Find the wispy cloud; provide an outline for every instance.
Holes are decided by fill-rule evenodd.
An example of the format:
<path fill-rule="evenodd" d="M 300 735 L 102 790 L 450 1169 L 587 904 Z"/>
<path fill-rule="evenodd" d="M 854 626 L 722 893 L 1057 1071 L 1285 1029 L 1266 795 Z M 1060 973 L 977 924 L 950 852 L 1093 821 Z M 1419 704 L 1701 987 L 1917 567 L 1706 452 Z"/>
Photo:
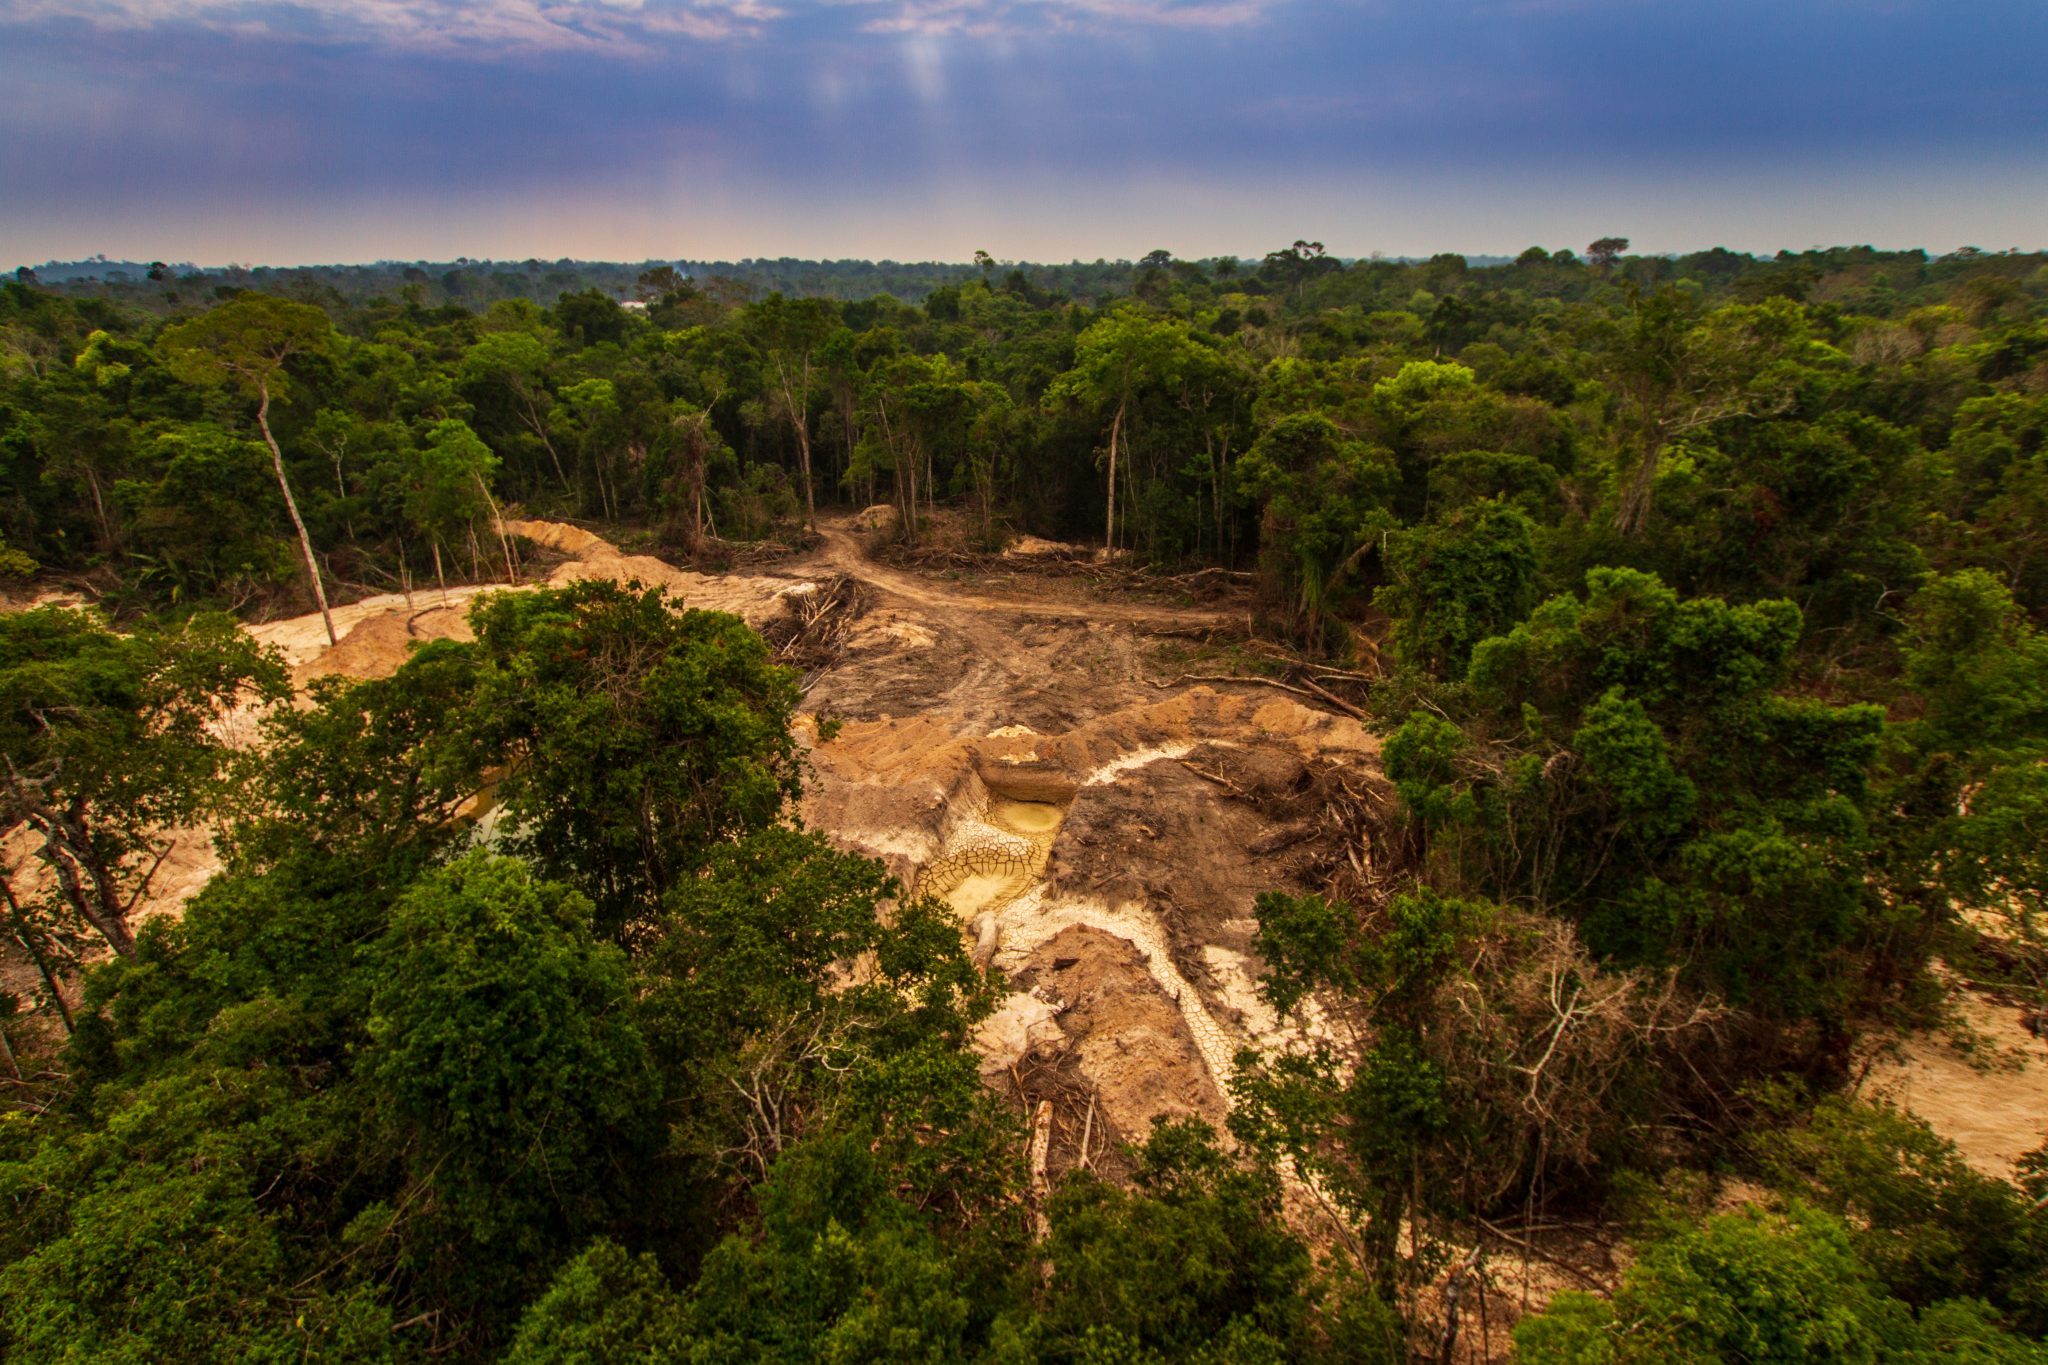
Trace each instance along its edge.
<path fill-rule="evenodd" d="M 316 42 L 373 42 L 410 50 L 486 54 L 576 50 L 624 55 L 650 52 L 674 40 L 721 42 L 762 37 L 780 19 L 799 20 L 803 10 L 853 9 L 871 12 L 858 26 L 864 32 L 887 35 L 1010 38 L 1036 33 L 1116 28 L 1216 29 L 1251 24 L 1285 0 L 788 0 L 483 0 L 0 0 L 0 26 L 68 21 L 111 30 L 193 29 L 277 40 Z"/>
<path fill-rule="evenodd" d="M 83 22 L 102 29 L 194 29 L 298 41 L 369 41 L 412 50 L 477 53 L 578 50 L 623 53 L 643 51 L 665 39 L 720 41 L 755 36 L 783 12 L 769 0 L 322 0 L 28 0 L 0 0 L 0 25 L 60 21 Z"/>
<path fill-rule="evenodd" d="M 875 15 L 861 25 L 863 31 L 881 34 L 906 34 L 927 37 L 1019 37 L 1035 32 L 1119 28 L 1217 29 L 1257 23 L 1283 0 L 827 0 L 874 9 Z"/>

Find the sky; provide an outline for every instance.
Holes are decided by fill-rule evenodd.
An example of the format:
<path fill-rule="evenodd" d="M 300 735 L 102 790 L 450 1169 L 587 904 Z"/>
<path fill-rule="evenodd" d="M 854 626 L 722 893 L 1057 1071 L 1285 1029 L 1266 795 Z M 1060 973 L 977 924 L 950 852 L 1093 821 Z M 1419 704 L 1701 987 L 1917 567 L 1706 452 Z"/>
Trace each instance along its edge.
<path fill-rule="evenodd" d="M 85 257 L 273 265 L 447 258 L 722 259 L 761 257 L 1037 260 L 1260 254 L 1305 236 L 1341 255 L 1506 254 L 1620 234 L 1642 252 L 1818 246 L 2048 249 L 2048 0 L 625 0 L 0 0 L 0 267 Z"/>

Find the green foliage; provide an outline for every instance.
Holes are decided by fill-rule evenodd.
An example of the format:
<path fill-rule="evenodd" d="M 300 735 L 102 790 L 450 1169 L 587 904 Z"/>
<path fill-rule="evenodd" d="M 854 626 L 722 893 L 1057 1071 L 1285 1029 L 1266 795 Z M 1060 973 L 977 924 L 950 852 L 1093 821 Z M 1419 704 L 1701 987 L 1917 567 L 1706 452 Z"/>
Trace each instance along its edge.
<path fill-rule="evenodd" d="M 1485 499 L 1451 511 L 1442 521 L 1406 530 L 1391 538 L 1386 558 L 1394 583 L 1377 594 L 1376 603 L 1395 618 L 1390 638 L 1403 661 L 1443 677 L 1462 677 L 1477 642 L 1503 633 L 1526 616 L 1536 602 L 1537 558 L 1530 519 L 1514 507 Z"/>
<path fill-rule="evenodd" d="M 875 905 L 901 891 L 876 863 L 835 852 L 818 836 L 771 828 L 713 854 L 703 874 L 676 887 L 644 943 L 638 967 L 648 983 L 641 1008 L 655 1056 L 678 1090 L 703 1098 L 674 1124 L 672 1142 L 742 1174 L 765 1175 L 779 1154 L 812 1135 L 857 1127 L 888 1152 L 903 1192 L 923 1208 L 970 1220 L 1008 1187 L 1001 1154 L 1013 1127 L 985 1092 L 966 1049 L 967 1031 L 993 1004 L 988 986 L 968 959 L 949 911 L 926 900 L 900 902 L 885 924 Z M 847 983 L 838 973 L 849 960 L 873 964 L 863 980 Z"/>
<path fill-rule="evenodd" d="M 1766 1121 L 1750 1136 L 1749 1145 L 1760 1175 L 1775 1188 L 1842 1217 L 1857 1255 L 1892 1295 L 1922 1309 L 1947 1299 L 1988 1300 L 2038 1333 L 2048 1318 L 2048 1254 L 2029 1203 L 2013 1184 L 1980 1174 L 1922 1121 L 1892 1108 L 1825 1095 L 1803 1114 L 1790 1093 L 1770 1090 L 1763 1095 Z"/>
<path fill-rule="evenodd" d="M 290 1294 L 282 1232 L 267 1219 L 231 1172 L 166 1170 L 151 1163 L 120 1170 L 116 1153 L 107 1153 L 116 1165 L 68 1192 L 68 1227 L 0 1271 L 0 1331 L 24 1357 L 55 1362 L 145 1362 L 176 1359 L 371 1361 L 390 1358 L 390 1311 L 365 1292 Z"/>
<path fill-rule="evenodd" d="M 489 485 L 499 460 L 469 426 L 456 418 L 437 423 L 427 434 L 426 446 L 417 451 L 405 492 L 405 515 L 421 532 L 438 541 L 454 544 L 459 533 L 470 534 L 476 522 L 493 511 Z"/>
<path fill-rule="evenodd" d="M 1239 1056 L 1231 1132 L 1265 1160 L 1290 1162 L 1351 1225 L 1348 1248 L 1383 1292 L 1427 1282 L 1445 1268 L 1453 1220 L 1472 1213 L 1497 1217 L 1544 1192 L 1566 1192 L 1639 1147 L 1659 1110 L 1659 1070 L 1673 1050 L 1703 1041 L 1702 1018 L 1663 974 L 1616 971 L 1595 961 L 1566 925 L 1544 915 L 1418 888 L 1366 911 L 1313 896 L 1264 895 L 1257 902 L 1262 993 L 1282 1014 L 1304 1014 L 1313 995 L 1316 1035 L 1281 1050 Z"/>
<path fill-rule="evenodd" d="M 2040 923 L 2048 809 L 2048 460 L 2039 257 L 1871 251 L 1638 258 L 1607 238 L 1592 253 L 1342 263 L 1308 240 L 1253 260 L 988 268 L 775 262 L 657 268 L 511 262 L 218 275 L 220 305 L 194 316 L 187 282 L 0 284 L 0 570 L 89 580 L 126 632 L 65 612 L 0 618 L 0 725 L 25 842 L 73 880 L 23 905 L 28 939 L 61 951 L 88 921 L 116 944 L 164 823 L 233 816 L 225 875 L 91 979 L 52 1107 L 0 1123 L 0 1353 L 30 1359 L 513 1358 L 1231 1360 L 1399 1358 L 1407 1333 L 1389 1305 L 1441 1272 L 1453 1218 L 1570 1190 L 1682 1132 L 1758 1069 L 1840 1070 L 1864 1011 L 1915 1002 L 1932 952 L 1970 949 L 1958 905 L 2004 916 L 2007 987 L 2048 991 Z M 494 575 L 493 501 L 649 530 L 692 556 L 790 529 L 814 494 L 894 502 L 914 539 L 950 499 L 986 548 L 1013 530 L 1105 538 L 1165 566 L 1258 567 L 1262 615 L 1311 650 L 1394 650 L 1384 753 L 1402 824 L 1376 841 L 1370 900 L 1259 898 L 1267 1000 L 1323 1019 L 1312 1047 L 1246 1062 L 1234 1117 L 1242 1161 L 1180 1126 L 1159 1134 L 1128 1190 L 1077 1177 L 1051 1201 L 1052 1241 L 1031 1253 L 1015 1117 L 980 1079 L 968 1036 L 993 996 L 948 914 L 784 822 L 800 776 L 795 683 L 739 623 L 603 584 L 484 601 L 474 643 L 429 645 L 386 681 L 325 684 L 264 720 L 266 749 L 233 774 L 217 728 L 229 706 L 280 694 L 283 672 L 221 618 L 152 624 L 148 608 L 289 610 L 295 563 L 350 586 Z M 1785 1102 L 1742 1152 L 1800 1204 L 1658 1239 L 1610 1305 L 1568 1295 L 1523 1330 L 1531 1359 L 2033 1359 L 2043 1306 L 2037 1239 L 2020 1197 L 1887 1111 Z M 1278 1219 L 1272 1159 L 1309 1172 L 1349 1223 L 1320 1271 Z M 272 488 L 295 487 L 304 550 Z"/>
<path fill-rule="evenodd" d="M 13 1276 L 0 1348 L 83 1358 L 482 1355 L 503 1343 L 523 1309 L 563 1274 L 539 1314 L 565 1326 L 521 1345 L 674 1338 L 661 1323 L 594 1319 L 588 1282 L 631 1282 L 654 1305 L 644 1269 L 563 1259 L 591 1239 L 665 1247 L 686 1265 L 708 1252 L 784 1149 L 835 1142 L 875 1168 L 907 1238 L 947 1235 L 988 1251 L 935 1253 L 934 1286 L 1007 1265 L 1015 1123 L 981 1083 L 965 1038 L 990 998 L 949 917 L 923 902 L 877 911 L 897 890 L 879 868 L 773 823 L 795 778 L 786 718 L 795 689 L 739 625 L 607 584 L 533 595 L 483 624 L 477 645 L 433 644 L 384 681 L 319 686 L 310 709 L 273 712 L 266 760 L 228 845 L 231 862 L 176 922 L 154 921 L 129 960 L 94 974 L 71 1053 L 76 1098 L 41 1121 L 5 1125 L 0 1181 L 22 1223 L 0 1240 L 0 1276 Z M 674 886 L 629 935 L 637 959 L 595 930 L 590 900 L 514 860 L 472 850 L 456 812 L 509 757 L 573 752 L 525 744 L 623 718 L 642 726 L 633 761 L 683 778 L 669 790 Z M 18 615 L 19 695 L 56 676 L 100 688 L 116 722 L 154 687 L 177 685 L 132 749 L 200 722 L 211 660 L 201 620 L 156 676 L 155 636 L 115 637 L 80 616 Z M 551 712 L 508 717 L 500 700 L 516 668 Z M 557 855 L 573 877 L 602 886 L 606 855 L 572 846 Z M 760 1127 L 763 1102 L 788 1121 Z"/>
<path fill-rule="evenodd" d="M 1792 1017 L 1837 1009 L 1859 950 L 1871 951 L 1879 935 L 1863 878 L 1882 718 L 1874 707 L 1841 707 L 1783 697 L 1801 616 L 1789 602 L 1734 605 L 1720 599 L 1682 599 L 1652 575 L 1603 568 L 1588 575 L 1586 597 L 1558 596 L 1536 608 L 1524 623 L 1475 647 L 1468 676 L 1466 733 L 1427 711 L 1413 714 L 1387 744 L 1386 768 L 1430 846 L 1434 869 L 1451 884 L 1503 899 L 1523 899 L 1579 922 L 1592 949 L 1626 963 L 1682 964 L 1689 979 L 1766 1013 Z"/>
<path fill-rule="evenodd" d="M 1383 1277 L 1391 1273 L 1400 1220 L 1423 1217 L 1424 1209 L 1408 1207 L 1424 1166 L 1457 1159 L 1443 1141 L 1449 1128 L 1467 1126 L 1459 1080 L 1428 1045 L 1438 991 L 1461 973 L 1467 951 L 1492 917 L 1490 906 L 1448 899 L 1425 889 L 1395 898 L 1381 922 L 1368 926 L 1346 904 L 1268 893 L 1258 900 L 1260 928 L 1255 944 L 1268 965 L 1260 990 L 1279 1010 L 1293 1010 L 1313 991 L 1351 1010 L 1353 1047 L 1343 1051 L 1329 1044 L 1268 1059 L 1247 1056 L 1234 1086 L 1241 1104 L 1231 1121 L 1236 1135 L 1273 1156 L 1284 1154 L 1321 1181 L 1338 1203 L 1365 1226 L 1364 1249 L 1369 1271 Z"/>
<path fill-rule="evenodd" d="M 238 590 L 287 582 L 295 571 L 276 500 L 268 456 L 259 442 L 239 439 L 215 426 L 197 424 L 156 435 L 146 448 L 150 477 L 117 483 L 113 496 L 129 515 L 135 554 L 148 565 L 149 580 L 173 603 L 208 600 Z"/>
<path fill-rule="evenodd" d="M 1950 923 L 1955 902 L 2000 912 L 2025 952 L 2039 953 L 2048 881 L 2041 822 L 2048 808 L 2048 638 L 2032 626 L 2004 586 L 1979 569 L 1934 578 L 1915 596 L 1906 615 L 1903 682 L 1916 715 L 1893 729 L 1885 791 L 1884 870 L 1895 889 L 1897 952 L 1909 960 Z M 2044 984 L 2038 974 L 2026 984 L 2038 991 Z"/>
<path fill-rule="evenodd" d="M 2048 1356 L 2038 1344 L 2003 1333 L 1978 1304 L 1948 1301 L 1917 1320 L 1903 1302 L 1889 1296 L 1853 1252 L 1846 1224 L 1822 1212 L 1796 1204 L 1780 1215 L 1748 1210 L 1711 1219 L 1702 1230 L 1684 1232 L 1653 1244 L 1626 1274 L 1610 1303 L 1573 1290 L 1557 1294 L 1547 1311 L 1516 1326 L 1517 1358 L 1545 1365 L 1557 1362 L 1636 1362 L 1813 1361 L 1915 1362 L 1958 1359 L 2026 1363 Z"/>
<path fill-rule="evenodd" d="M 1219 1151 L 1213 1132 L 1197 1120 L 1160 1123 L 1136 1155 L 1138 1163 L 1130 1191 L 1084 1176 L 1069 1179 L 1047 1208 L 1052 1230 L 1044 1251 L 1051 1271 L 1033 1312 L 997 1326 L 998 1343 L 1010 1336 L 1009 1358 L 1068 1361 L 1401 1359 L 1399 1333 L 1365 1290 L 1353 1302 L 1316 1279 L 1307 1249 L 1280 1220 L 1278 1178 L 1270 1168 L 1243 1168 Z"/>
<path fill-rule="evenodd" d="M 231 385 L 249 397 L 281 403 L 290 393 L 285 363 L 295 357 L 324 355 L 332 348 L 334 337 L 330 318 L 319 307 L 261 294 L 242 294 L 208 313 L 166 329 L 158 340 L 174 376 L 201 386 Z"/>
<path fill-rule="evenodd" d="M 128 919 L 154 871 L 169 829 L 205 818 L 216 806 L 231 750 L 220 735 L 226 715 L 240 705 L 278 700 L 286 688 L 282 664 L 224 615 L 200 615 L 174 626 L 151 626 L 129 636 L 117 635 L 93 612 L 43 608 L 0 617 L 0 751 L 9 766 L 0 804 L 7 825 L 30 831 L 60 890 L 64 906 L 120 953 L 133 951 Z"/>
<path fill-rule="evenodd" d="M 607 1239 L 598 1239 L 560 1270 L 546 1292 L 525 1311 L 517 1333 L 503 1358 L 507 1365 L 605 1365 L 620 1360 L 669 1361 L 684 1359 L 681 1304 L 652 1256 L 635 1257 Z"/>
<path fill-rule="evenodd" d="M 478 662 L 472 649 L 450 642 L 433 642 L 418 650 L 389 678 L 361 681 L 336 677 L 315 680 L 308 689 L 309 708 L 278 708 L 264 720 L 265 753 L 244 765 L 241 812 L 230 842 L 257 866 L 308 848 L 329 855 L 350 855 L 373 866 L 398 855 L 429 856 L 464 832 L 456 816 L 482 789 L 499 756 L 466 722 L 477 688 Z"/>
<path fill-rule="evenodd" d="M 1380 536 L 1398 523 L 1388 505 L 1395 488 L 1396 471 L 1384 451 L 1347 437 L 1325 416 L 1305 414 L 1283 418 L 1261 437 L 1236 466 L 1240 494 L 1264 505 L 1261 535 L 1269 570 L 1295 630 L 1312 649 L 1320 646 L 1361 558 L 1378 546 Z"/>
<path fill-rule="evenodd" d="M 889 1191 L 886 1171 L 857 1139 L 826 1139 L 785 1155 L 761 1191 L 762 1213 L 758 1233 L 732 1235 L 708 1256 L 689 1303 L 689 1359 L 706 1361 L 952 1361 L 969 1356 L 970 1329 L 983 1314 L 969 1298 L 956 1261 L 912 1208 Z"/>
<path fill-rule="evenodd" d="M 631 1017 L 632 998 L 622 953 L 592 938 L 589 902 L 561 885 L 536 884 L 518 862 L 474 854 L 418 882 L 398 903 L 367 965 L 377 983 L 364 1026 L 368 1040 L 357 1065 L 402 1130 L 413 1177 L 435 1191 L 435 1219 L 452 1225 L 446 1235 L 465 1253 L 437 1273 L 486 1279 L 541 1260 L 543 1253 L 598 1224 L 623 1194 L 605 1175 L 650 1134 L 657 1091 L 644 1042 Z M 496 1292 L 513 1293 L 521 1287 L 515 1274 Z"/>
<path fill-rule="evenodd" d="M 713 845 L 772 825 L 799 787 L 797 748 L 788 730 L 798 695 L 795 675 L 773 665 L 764 642 L 735 617 L 673 607 L 658 590 L 591 579 L 561 589 L 485 596 L 471 611 L 478 671 L 470 724 L 506 767 L 496 792 L 508 818 L 507 848 L 531 856 L 544 874 L 573 882 L 596 904 L 601 932 L 614 935 L 646 918 Z"/>

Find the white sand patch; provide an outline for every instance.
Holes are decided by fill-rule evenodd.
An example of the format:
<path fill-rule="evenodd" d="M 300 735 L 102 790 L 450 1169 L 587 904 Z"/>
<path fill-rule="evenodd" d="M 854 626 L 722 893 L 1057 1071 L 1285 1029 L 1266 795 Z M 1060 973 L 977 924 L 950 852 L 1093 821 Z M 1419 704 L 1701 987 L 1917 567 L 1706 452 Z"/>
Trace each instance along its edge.
<path fill-rule="evenodd" d="M 1169 745 L 1140 749 L 1113 759 L 1090 771 L 1081 781 L 1081 787 L 1103 785 L 1114 781 L 1124 774 L 1163 759 L 1174 760 L 1182 758 L 1197 746 L 1192 742 L 1182 742 Z"/>

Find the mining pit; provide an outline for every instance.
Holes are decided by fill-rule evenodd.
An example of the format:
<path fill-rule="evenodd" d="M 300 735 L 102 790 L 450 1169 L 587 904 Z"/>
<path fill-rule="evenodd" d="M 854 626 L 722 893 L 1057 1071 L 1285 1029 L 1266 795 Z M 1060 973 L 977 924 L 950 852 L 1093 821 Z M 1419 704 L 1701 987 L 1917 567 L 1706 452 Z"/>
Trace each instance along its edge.
<path fill-rule="evenodd" d="M 1243 607 L 1149 603 L 1092 595 L 1088 582 L 1038 574 L 1043 547 L 1018 558 L 1018 583 L 966 585 L 878 563 L 858 523 L 850 519 L 823 525 L 819 547 L 762 571 L 708 576 L 628 553 L 581 527 L 512 521 L 505 528 L 551 559 L 534 581 L 611 577 L 662 586 L 690 606 L 732 611 L 753 623 L 806 678 L 800 730 L 811 770 L 800 818 L 846 849 L 882 860 L 908 893 L 948 904 L 977 960 L 1001 973 L 1009 993 L 977 1035 L 986 1078 L 1033 1109 L 1053 1101 L 1049 1170 L 1081 1163 L 1114 1172 L 1124 1142 L 1143 1139 L 1155 1118 L 1197 1114 L 1221 1126 L 1236 1052 L 1281 1041 L 1284 1031 L 1256 993 L 1253 900 L 1261 891 L 1316 889 L 1342 861 L 1358 862 L 1357 829 L 1326 818 L 1332 784 L 1377 784 L 1377 741 L 1357 722 L 1262 685 L 1158 684 L 1194 640 L 1244 636 Z M 386 676 L 424 639 L 467 638 L 466 608 L 489 585 L 376 597 L 335 609 L 341 642 L 329 647 L 318 616 L 253 626 L 253 635 L 283 650 L 301 687 L 319 675 Z"/>

